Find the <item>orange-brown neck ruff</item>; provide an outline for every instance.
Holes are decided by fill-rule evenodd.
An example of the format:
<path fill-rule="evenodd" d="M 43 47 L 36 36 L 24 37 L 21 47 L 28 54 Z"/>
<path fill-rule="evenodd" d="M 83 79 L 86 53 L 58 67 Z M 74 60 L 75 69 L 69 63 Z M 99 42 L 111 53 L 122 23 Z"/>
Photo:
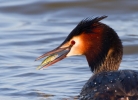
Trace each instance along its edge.
<path fill-rule="evenodd" d="M 102 23 L 99 22 L 93 25 L 93 30 L 92 28 L 91 33 L 82 33 L 80 36 L 84 42 L 82 49 L 83 50 L 86 57 L 89 65 L 91 69 L 93 72 L 98 73 L 104 71 L 109 71 L 118 70 L 122 57 L 122 46 L 121 42 L 119 38 L 113 29 Z"/>

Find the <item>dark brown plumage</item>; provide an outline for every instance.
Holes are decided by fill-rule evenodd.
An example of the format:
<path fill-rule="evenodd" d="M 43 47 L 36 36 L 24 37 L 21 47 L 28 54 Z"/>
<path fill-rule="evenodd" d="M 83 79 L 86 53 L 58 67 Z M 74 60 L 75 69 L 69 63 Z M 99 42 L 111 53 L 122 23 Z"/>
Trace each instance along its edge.
<path fill-rule="evenodd" d="M 93 75 L 84 86 L 80 94 L 80 100 L 121 100 L 121 98 L 128 98 L 122 100 L 138 100 L 138 73 L 137 71 L 129 70 L 121 70 L 119 71 L 113 71 L 103 72 Z"/>

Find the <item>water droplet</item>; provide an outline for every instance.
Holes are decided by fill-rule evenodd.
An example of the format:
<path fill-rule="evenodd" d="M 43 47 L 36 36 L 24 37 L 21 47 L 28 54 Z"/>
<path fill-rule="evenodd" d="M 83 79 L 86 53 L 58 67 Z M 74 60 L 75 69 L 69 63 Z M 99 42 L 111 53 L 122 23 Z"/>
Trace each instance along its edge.
<path fill-rule="evenodd" d="M 98 89 L 94 89 L 94 92 L 98 91 L 96 90 Z"/>
<path fill-rule="evenodd" d="M 107 91 L 109 88 L 110 87 L 107 87 Z"/>

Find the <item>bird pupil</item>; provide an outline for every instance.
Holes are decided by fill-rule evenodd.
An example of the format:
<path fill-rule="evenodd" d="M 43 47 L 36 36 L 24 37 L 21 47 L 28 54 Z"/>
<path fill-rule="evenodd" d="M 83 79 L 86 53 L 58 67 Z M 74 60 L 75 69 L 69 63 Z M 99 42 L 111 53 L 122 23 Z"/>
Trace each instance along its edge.
<path fill-rule="evenodd" d="M 72 39 L 71 44 L 74 45 L 75 43 L 74 39 L 73 41 Z"/>

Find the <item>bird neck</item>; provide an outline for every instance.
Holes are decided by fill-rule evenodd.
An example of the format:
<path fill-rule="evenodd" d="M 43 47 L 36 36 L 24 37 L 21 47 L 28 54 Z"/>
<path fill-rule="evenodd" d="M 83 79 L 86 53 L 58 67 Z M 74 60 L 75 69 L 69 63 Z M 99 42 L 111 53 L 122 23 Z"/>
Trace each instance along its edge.
<path fill-rule="evenodd" d="M 118 70 L 119 67 L 121 62 L 123 53 L 123 49 L 121 41 L 118 36 L 114 30 L 110 28 L 106 33 L 107 34 L 104 34 L 102 41 L 102 45 L 100 46 L 98 46 L 98 43 L 96 47 L 95 45 L 96 51 L 95 49 L 91 49 L 86 55 L 87 60 L 92 72 L 97 73 L 99 73 L 105 71 L 113 71 Z"/>

